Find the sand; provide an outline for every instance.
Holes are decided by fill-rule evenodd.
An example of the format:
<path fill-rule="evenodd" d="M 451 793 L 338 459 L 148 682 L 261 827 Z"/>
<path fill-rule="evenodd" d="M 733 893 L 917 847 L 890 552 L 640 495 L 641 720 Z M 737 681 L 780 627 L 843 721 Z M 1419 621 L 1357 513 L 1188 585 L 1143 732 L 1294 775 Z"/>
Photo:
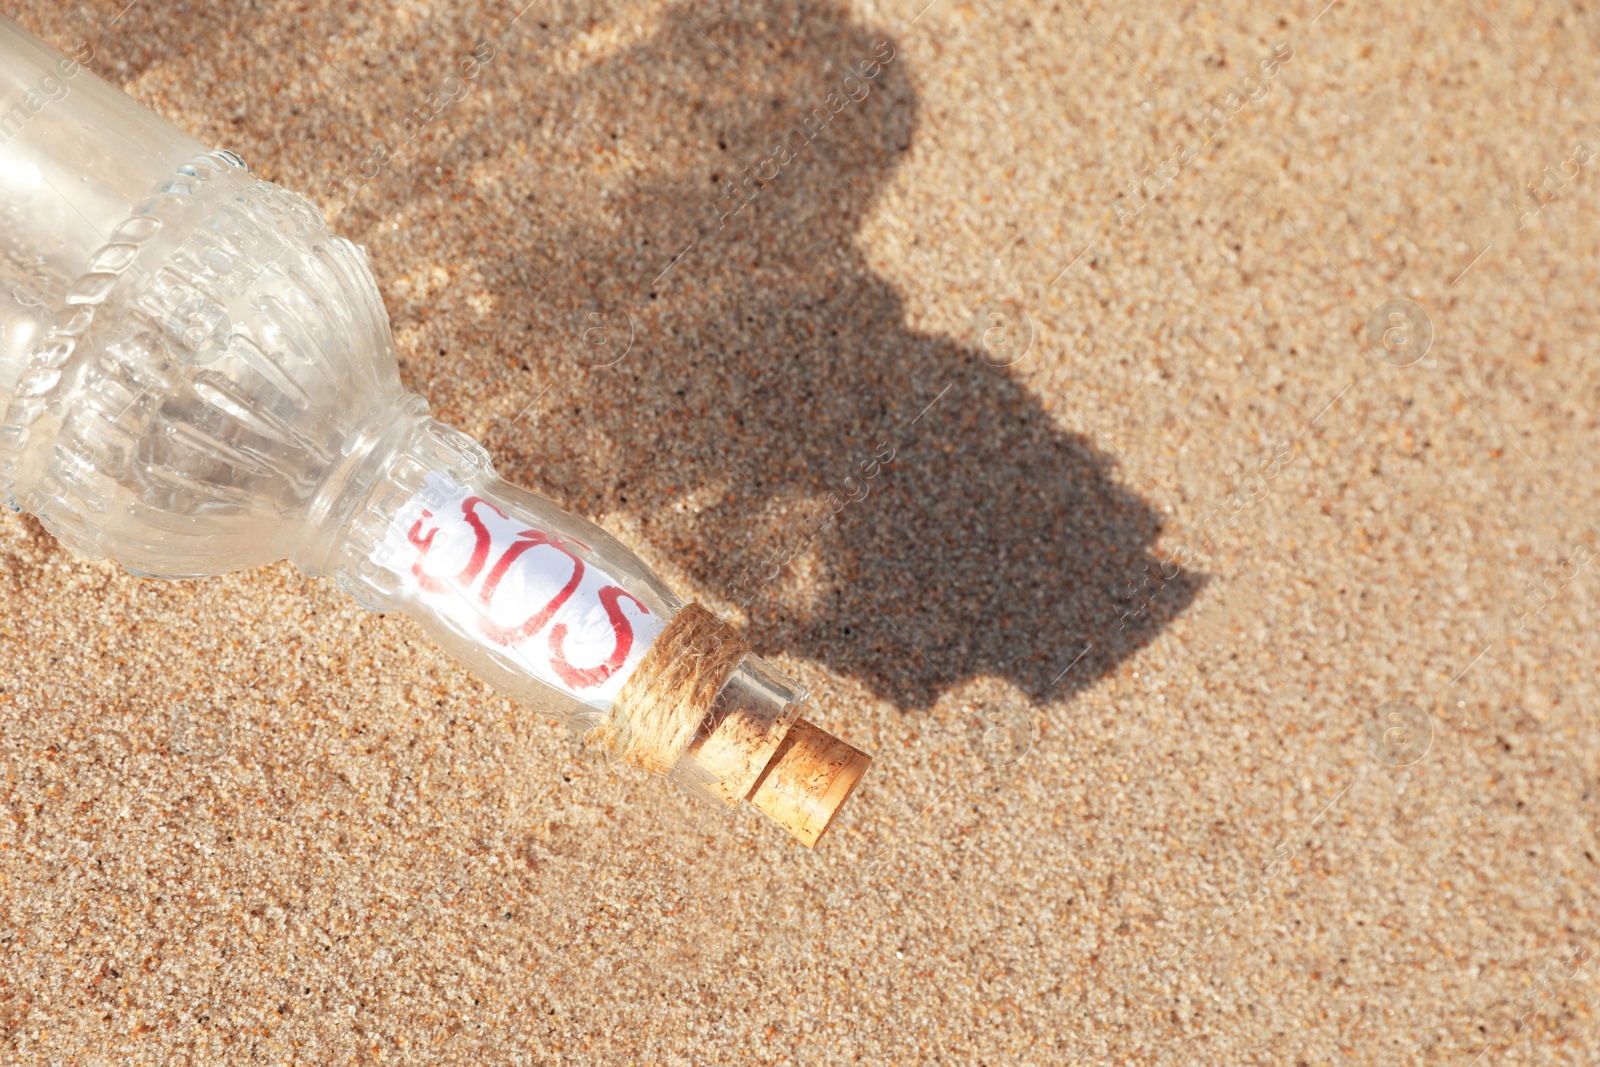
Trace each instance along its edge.
<path fill-rule="evenodd" d="M 369 255 L 391 312 L 406 384 L 491 449 L 502 472 L 615 530 L 675 586 L 743 626 L 758 650 L 813 689 L 809 718 L 877 756 L 823 848 L 809 854 L 748 808 L 724 816 L 654 780 L 589 767 L 550 724 L 498 697 L 439 652 L 405 616 L 372 614 L 289 566 L 166 585 L 70 555 L 29 517 L 0 518 L 0 1055 L 14 1064 L 1590 1064 L 1600 1060 L 1596 975 L 1600 789 L 1596 366 L 1599 130 L 1588 124 L 1600 18 L 1544 5 L 1022 5 L 957 3 L 492 5 L 28 3 L 15 16 L 62 48 L 91 43 L 93 69 L 267 178 L 313 196 Z M 813 538 L 792 531 L 850 477 L 856 499 Z M 725 195 L 747 167 L 771 179 L 757 194 Z"/>

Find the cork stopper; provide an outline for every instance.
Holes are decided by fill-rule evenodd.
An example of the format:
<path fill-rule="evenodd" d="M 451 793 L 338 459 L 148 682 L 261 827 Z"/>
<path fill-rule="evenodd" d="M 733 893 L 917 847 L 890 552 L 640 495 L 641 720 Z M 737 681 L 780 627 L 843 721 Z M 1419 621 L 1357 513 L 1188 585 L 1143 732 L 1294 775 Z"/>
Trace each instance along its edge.
<path fill-rule="evenodd" d="M 691 791 L 721 805 L 735 805 L 746 799 L 809 848 L 814 847 L 870 763 L 871 757 L 798 717 L 807 697 L 805 688 L 753 653 L 743 653 L 718 689 L 711 708 L 671 772 L 673 779 Z"/>
<path fill-rule="evenodd" d="M 780 824 L 809 849 L 815 846 L 872 761 L 870 756 L 804 720 L 796 719 L 747 797 L 756 808 Z"/>

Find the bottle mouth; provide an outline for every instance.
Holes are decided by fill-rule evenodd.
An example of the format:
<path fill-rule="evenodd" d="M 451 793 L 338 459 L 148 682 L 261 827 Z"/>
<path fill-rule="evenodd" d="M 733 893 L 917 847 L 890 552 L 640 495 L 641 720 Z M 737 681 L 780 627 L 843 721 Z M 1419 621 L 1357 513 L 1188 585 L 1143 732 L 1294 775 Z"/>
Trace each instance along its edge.
<path fill-rule="evenodd" d="M 746 653 L 718 690 L 709 713 L 672 771 L 671 778 L 701 797 L 724 806 L 736 805 L 748 796 L 810 696 L 806 688 L 757 655 Z"/>
<path fill-rule="evenodd" d="M 809 696 L 808 690 L 757 655 L 747 654 L 720 688 L 710 714 L 672 772 L 672 778 L 697 795 L 727 807 L 746 801 L 781 825 L 809 849 L 816 845 L 870 764 L 871 757 L 798 717 Z"/>

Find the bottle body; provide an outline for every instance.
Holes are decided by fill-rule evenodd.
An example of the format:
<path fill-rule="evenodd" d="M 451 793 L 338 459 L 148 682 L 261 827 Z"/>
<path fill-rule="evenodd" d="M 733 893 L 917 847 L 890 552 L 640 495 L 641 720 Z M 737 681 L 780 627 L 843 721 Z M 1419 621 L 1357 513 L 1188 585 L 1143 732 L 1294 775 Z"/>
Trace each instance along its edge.
<path fill-rule="evenodd" d="M 26 357 L 50 327 L 53 318 L 115 228 L 155 194 L 161 181 L 181 178 L 179 167 L 208 152 L 205 146 L 146 109 L 129 106 L 126 96 L 88 71 L 76 58 L 62 55 L 5 19 L 0 17 L 0 299 L 6 310 L 0 321 L 0 400 L 14 391 Z"/>

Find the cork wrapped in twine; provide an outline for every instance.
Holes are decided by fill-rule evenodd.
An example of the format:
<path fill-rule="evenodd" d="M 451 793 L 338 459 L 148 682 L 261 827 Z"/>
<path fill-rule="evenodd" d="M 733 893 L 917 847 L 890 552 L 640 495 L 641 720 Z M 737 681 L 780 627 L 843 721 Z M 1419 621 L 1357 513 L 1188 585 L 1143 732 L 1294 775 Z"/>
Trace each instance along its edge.
<path fill-rule="evenodd" d="M 667 774 L 677 765 L 711 708 L 719 689 L 751 648 L 743 638 L 701 605 L 692 602 L 674 615 L 614 699 L 611 718 L 593 731 L 587 740 L 615 758 L 654 773 Z"/>
<path fill-rule="evenodd" d="M 614 699 L 609 718 L 586 735 L 584 744 L 655 774 L 675 773 L 705 783 L 705 791 L 733 805 L 745 798 L 810 848 L 816 844 L 869 765 L 871 757 L 795 716 L 793 707 L 775 721 L 716 706 L 718 695 L 752 651 L 748 642 L 704 607 L 691 603 L 675 614 Z"/>

